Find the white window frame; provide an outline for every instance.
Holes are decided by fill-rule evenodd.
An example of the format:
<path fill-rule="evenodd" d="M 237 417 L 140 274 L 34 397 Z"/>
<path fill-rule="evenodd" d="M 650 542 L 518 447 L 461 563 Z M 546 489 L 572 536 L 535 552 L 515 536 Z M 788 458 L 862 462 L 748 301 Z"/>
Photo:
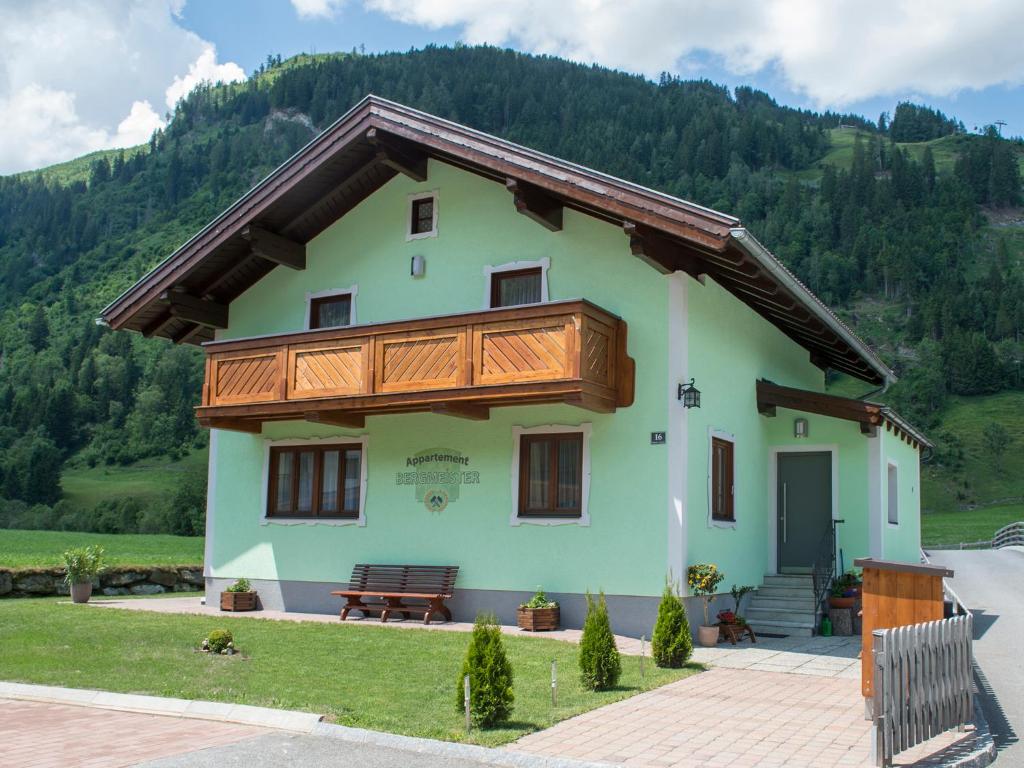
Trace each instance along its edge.
<path fill-rule="evenodd" d="M 577 425 L 556 425 L 552 424 L 530 427 L 513 426 L 513 450 L 511 476 L 512 506 L 510 517 L 510 526 L 517 527 L 523 525 L 575 525 L 586 527 L 590 526 L 589 505 L 589 494 L 591 475 L 590 450 L 592 423 L 587 422 Z M 522 435 L 551 434 L 552 433 L 582 433 L 581 513 L 579 517 L 519 517 L 519 508 L 520 452 Z"/>
<path fill-rule="evenodd" d="M 439 200 L 438 190 L 434 190 L 409 194 L 407 200 L 405 228 L 407 242 L 417 240 L 437 237 L 438 233 L 438 222 Z M 414 203 L 419 200 L 427 199 L 433 198 L 432 223 L 432 227 L 430 231 L 421 233 L 412 233 L 412 214 Z"/>
<path fill-rule="evenodd" d="M 707 469 L 707 528 L 715 528 L 736 529 L 739 516 L 738 512 L 739 506 L 737 497 L 738 475 L 738 463 L 736 459 L 736 448 L 737 442 L 734 434 L 720 429 L 708 427 L 707 448 L 708 460 Z M 731 443 L 733 447 L 733 521 L 714 519 L 713 514 L 713 496 L 714 492 L 713 483 L 713 442 L 715 438 Z"/>
<path fill-rule="evenodd" d="M 368 434 L 360 435 L 337 435 L 319 438 L 264 440 L 264 447 L 262 490 L 262 505 L 261 525 L 308 525 L 353 526 L 364 527 L 366 523 L 365 516 L 366 492 L 367 494 Z M 293 446 L 315 445 L 341 442 L 360 445 L 362 453 L 360 467 L 360 492 L 358 516 L 354 518 L 288 517 L 268 516 L 270 465 L 271 448 Z"/>
<path fill-rule="evenodd" d="M 305 330 L 311 330 L 311 311 L 312 301 L 316 299 L 328 298 L 346 295 L 350 295 L 350 323 L 346 326 L 335 326 L 340 328 L 353 326 L 357 324 L 357 312 L 356 308 L 358 289 L 358 285 L 354 284 L 347 288 L 331 289 L 315 292 L 306 292 L 305 297 L 306 302 L 304 326 Z"/>
<path fill-rule="evenodd" d="M 886 518 L 887 526 L 891 528 L 898 528 L 901 520 L 899 498 L 899 466 L 898 462 L 892 459 L 887 459 L 886 466 Z M 895 478 L 895 497 L 893 494 L 893 478 Z M 894 510 L 896 520 L 894 523 L 891 516 Z"/>
<path fill-rule="evenodd" d="M 546 303 L 550 302 L 548 283 L 548 271 L 550 267 L 550 257 L 544 257 L 537 260 L 528 260 L 509 262 L 498 265 L 484 265 L 483 272 L 485 278 L 484 295 L 482 305 L 482 309 L 491 309 L 492 284 L 494 275 L 499 273 L 540 268 L 541 272 L 541 298 L 540 303 Z"/>

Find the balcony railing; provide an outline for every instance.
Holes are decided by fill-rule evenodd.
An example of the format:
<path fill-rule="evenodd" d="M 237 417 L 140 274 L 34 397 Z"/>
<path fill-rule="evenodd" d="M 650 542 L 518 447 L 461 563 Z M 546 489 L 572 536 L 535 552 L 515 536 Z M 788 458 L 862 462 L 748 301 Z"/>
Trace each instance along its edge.
<path fill-rule="evenodd" d="M 362 426 L 366 415 L 420 411 L 430 411 L 476 419 L 487 419 L 490 407 L 562 401 L 603 413 L 632 404 L 634 367 L 626 352 L 626 322 L 586 301 L 576 300 L 429 318 L 208 343 L 202 404 L 196 411 L 204 426 L 259 432 L 263 421 L 298 419 L 348 426 Z"/>

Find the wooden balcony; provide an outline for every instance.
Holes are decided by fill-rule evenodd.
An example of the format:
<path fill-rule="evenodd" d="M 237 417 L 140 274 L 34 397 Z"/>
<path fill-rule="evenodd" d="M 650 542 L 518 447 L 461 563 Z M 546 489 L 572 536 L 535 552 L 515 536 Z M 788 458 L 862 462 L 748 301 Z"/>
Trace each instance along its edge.
<path fill-rule="evenodd" d="M 264 421 L 299 419 L 355 428 L 364 426 L 366 415 L 427 411 L 472 419 L 488 419 L 490 407 L 562 402 L 605 414 L 633 403 L 634 362 L 626 353 L 627 323 L 583 299 L 430 318 L 207 343 L 205 381 L 198 416 L 203 426 L 259 432 Z"/>

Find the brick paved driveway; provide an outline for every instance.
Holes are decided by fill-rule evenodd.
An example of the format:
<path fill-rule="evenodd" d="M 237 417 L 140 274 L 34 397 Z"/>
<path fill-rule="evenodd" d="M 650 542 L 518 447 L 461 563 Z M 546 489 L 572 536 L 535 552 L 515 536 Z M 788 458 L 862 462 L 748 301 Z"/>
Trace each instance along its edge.
<path fill-rule="evenodd" d="M 168 757 L 210 747 L 235 743 L 265 733 L 263 729 L 243 725 L 124 712 L 85 707 L 0 699 L 0 768 L 119 768 L 158 758 Z"/>
<path fill-rule="evenodd" d="M 743 669 L 715 668 L 638 696 L 594 710 L 518 740 L 508 748 L 520 752 L 634 766 L 658 766 L 677 768 L 704 768 L 711 765 L 727 765 L 733 768 L 770 768 L 789 766 L 824 768 L 868 765 L 870 723 L 864 720 L 859 679 Z M 897 758 L 896 765 L 907 765 L 952 743 L 959 736 L 951 732 Z"/>

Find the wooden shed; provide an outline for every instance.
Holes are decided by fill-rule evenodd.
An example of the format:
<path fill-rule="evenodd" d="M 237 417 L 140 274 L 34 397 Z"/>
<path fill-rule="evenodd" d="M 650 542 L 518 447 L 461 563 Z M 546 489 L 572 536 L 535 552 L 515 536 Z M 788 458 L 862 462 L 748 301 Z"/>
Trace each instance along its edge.
<path fill-rule="evenodd" d="M 872 697 L 873 669 L 873 630 L 944 619 L 943 578 L 953 577 L 953 571 L 940 566 L 887 561 L 870 558 L 861 558 L 854 561 L 854 566 L 863 568 L 862 604 L 862 692 L 864 697 Z"/>

